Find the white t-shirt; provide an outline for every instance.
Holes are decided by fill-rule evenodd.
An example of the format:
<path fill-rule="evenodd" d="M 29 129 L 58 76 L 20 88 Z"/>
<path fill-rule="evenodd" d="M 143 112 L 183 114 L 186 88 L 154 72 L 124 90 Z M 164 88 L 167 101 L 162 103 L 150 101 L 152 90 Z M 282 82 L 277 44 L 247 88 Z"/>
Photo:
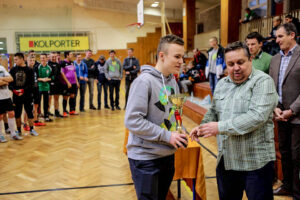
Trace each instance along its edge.
<path fill-rule="evenodd" d="M 0 100 L 11 98 L 11 92 L 9 90 L 7 85 L 3 85 L 1 86 L 0 87 Z M 0 77 L 6 77 L 10 76 L 10 75 L 3 66 L 0 65 Z"/>

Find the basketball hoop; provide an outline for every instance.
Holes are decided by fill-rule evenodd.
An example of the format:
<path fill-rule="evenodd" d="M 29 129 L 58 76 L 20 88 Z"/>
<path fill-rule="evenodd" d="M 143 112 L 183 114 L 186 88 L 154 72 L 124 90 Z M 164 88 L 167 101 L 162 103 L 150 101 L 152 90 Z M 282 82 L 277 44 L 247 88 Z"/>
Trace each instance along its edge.
<path fill-rule="evenodd" d="M 142 25 L 140 24 L 142 23 L 134 23 L 127 25 L 127 27 L 130 32 L 134 32 L 136 29 L 140 29 Z"/>

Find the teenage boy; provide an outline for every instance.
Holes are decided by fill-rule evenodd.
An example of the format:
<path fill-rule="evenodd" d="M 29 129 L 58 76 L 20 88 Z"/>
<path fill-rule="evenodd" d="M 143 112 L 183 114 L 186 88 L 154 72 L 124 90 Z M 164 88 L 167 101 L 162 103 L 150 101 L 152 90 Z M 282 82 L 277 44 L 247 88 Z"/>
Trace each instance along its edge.
<path fill-rule="evenodd" d="M 185 134 L 176 132 L 176 124 L 174 114 L 174 108 L 169 100 L 170 95 L 179 93 L 179 89 L 173 75 L 179 73 L 183 61 L 184 51 L 184 43 L 182 39 L 174 35 L 168 35 L 160 39 L 157 54 L 159 58 L 155 67 L 149 66 L 142 66 L 141 75 L 134 81 L 131 87 L 125 117 L 125 126 L 130 130 L 127 148 L 130 167 L 138 199 L 165 199 L 174 174 L 174 154 L 177 148 L 183 148 L 187 143 L 187 138 Z"/>
<path fill-rule="evenodd" d="M 41 53 L 40 58 L 41 63 L 37 69 L 36 67 L 37 72 L 38 88 L 39 88 L 40 102 L 43 96 L 43 102 L 44 118 L 46 122 L 52 122 L 53 120 L 49 118 L 48 110 L 49 104 L 49 103 L 50 83 L 52 74 L 52 70 L 50 66 L 47 63 L 47 54 L 42 54 Z M 41 103 L 38 104 L 42 105 L 41 104 Z"/>
<path fill-rule="evenodd" d="M 120 60 L 115 57 L 116 52 L 113 50 L 112 49 L 109 53 L 110 58 L 106 61 L 104 68 L 105 68 L 105 75 L 109 83 L 110 99 L 111 109 L 113 112 L 115 107 L 118 110 L 120 110 L 119 103 L 119 95 L 120 85 L 123 75 L 123 68 L 121 64 Z M 115 100 L 113 94 L 115 90 Z"/>
<path fill-rule="evenodd" d="M 24 54 L 22 53 L 16 53 L 14 56 L 14 60 L 15 66 L 10 71 L 10 73 L 13 79 L 9 86 L 13 93 L 13 99 L 15 115 L 18 133 L 18 134 L 22 135 L 21 128 L 21 118 L 23 106 L 27 114 L 30 128 L 30 134 L 37 137 L 38 133 L 34 130 L 33 117 L 33 90 L 32 92 L 34 81 L 34 74 L 32 69 L 27 66 L 26 65 L 24 59 Z"/>
<path fill-rule="evenodd" d="M 2 132 L 3 120 L 3 118 L 7 111 L 8 116 L 7 123 L 8 123 L 8 127 L 7 127 L 11 134 L 11 138 L 17 140 L 23 139 L 17 133 L 16 135 L 15 126 L 15 118 L 13 104 L 11 98 L 11 94 L 8 88 L 9 83 L 13 81 L 13 79 L 3 66 L 0 65 L 0 142 L 7 142 L 6 138 Z"/>
<path fill-rule="evenodd" d="M 72 115 L 76 115 L 79 113 L 76 113 L 75 108 L 75 96 L 77 89 L 78 86 L 79 88 L 79 84 L 77 78 L 75 66 L 74 66 L 72 61 L 73 55 L 73 53 L 69 51 L 65 51 L 67 52 L 64 52 L 65 59 L 61 64 L 62 77 L 63 79 L 62 83 L 64 84 L 63 101 L 63 116 L 67 118 L 68 114 Z M 68 98 L 69 100 L 69 108 L 69 113 L 66 108 L 67 106 Z"/>
<path fill-rule="evenodd" d="M 98 101 L 98 110 L 102 109 L 101 108 L 101 97 L 102 89 L 103 87 L 104 95 L 104 104 L 105 104 L 104 108 L 106 109 L 110 109 L 110 107 L 108 105 L 107 97 L 108 81 L 105 76 L 105 71 L 104 67 L 106 60 L 105 62 L 105 58 L 102 54 L 99 58 L 99 59 L 95 64 L 95 65 L 97 69 L 97 75 L 98 73 L 97 82 L 97 87 L 98 93 L 97 97 Z"/>
<path fill-rule="evenodd" d="M 80 84 L 80 89 L 79 87 L 80 93 L 80 112 L 84 112 L 85 97 L 86 87 L 88 79 L 88 71 L 87 66 L 82 60 L 81 54 L 76 54 L 76 59 L 74 62 L 75 67 L 76 69 L 76 73 L 78 80 Z M 76 92 L 76 96 L 77 98 L 77 94 Z M 76 99 L 75 97 L 75 101 L 76 103 Z"/>

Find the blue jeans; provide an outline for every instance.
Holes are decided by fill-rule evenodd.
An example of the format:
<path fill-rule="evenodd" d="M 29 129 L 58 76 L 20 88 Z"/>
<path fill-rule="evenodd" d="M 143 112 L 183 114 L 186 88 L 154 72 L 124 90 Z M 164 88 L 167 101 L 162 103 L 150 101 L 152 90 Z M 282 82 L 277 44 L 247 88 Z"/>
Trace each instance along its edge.
<path fill-rule="evenodd" d="M 218 80 L 217 76 L 215 76 L 217 75 L 213 73 L 209 73 L 209 81 L 212 94 L 213 96 L 214 92 L 214 91 L 216 87 Z"/>
<path fill-rule="evenodd" d="M 101 106 L 101 98 L 102 88 L 103 86 L 104 94 L 104 102 L 105 106 L 108 106 L 107 97 L 107 93 L 108 85 L 107 81 L 106 83 L 102 83 L 98 82 L 97 87 L 98 93 L 97 95 L 98 99 L 97 97 L 98 101 L 98 108 L 102 107 Z"/>
<path fill-rule="evenodd" d="M 153 160 L 137 160 L 129 159 L 130 168 L 135 187 L 136 192 L 138 200 L 149 200 L 147 199 L 156 200 L 165 200 L 171 183 L 174 175 L 175 170 L 174 165 L 174 155 L 169 156 Z"/>
<path fill-rule="evenodd" d="M 216 170 L 219 198 L 221 200 L 242 200 L 243 194 L 244 189 L 249 200 L 273 200 L 273 193 L 272 184 L 274 177 L 274 161 L 269 161 L 266 165 L 259 169 L 251 171 L 245 171 L 225 170 L 223 156 L 218 165 Z"/>

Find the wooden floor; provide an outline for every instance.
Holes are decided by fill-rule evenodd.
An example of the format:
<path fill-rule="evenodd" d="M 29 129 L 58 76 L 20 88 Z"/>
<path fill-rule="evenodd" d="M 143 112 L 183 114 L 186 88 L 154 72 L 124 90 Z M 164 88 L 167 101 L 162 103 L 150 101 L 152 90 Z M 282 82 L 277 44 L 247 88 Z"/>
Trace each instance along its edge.
<path fill-rule="evenodd" d="M 0 144 L 0 200 L 57 200 L 96 200 L 100 199 L 108 200 L 112 199 L 121 200 L 131 200 L 136 199 L 134 187 L 132 183 L 127 157 L 122 153 L 124 136 L 124 111 L 113 111 L 101 109 L 103 110 L 92 111 L 88 110 L 78 116 L 73 116 L 66 119 L 57 119 L 53 122 L 42 128 L 36 128 L 40 135 L 39 137 L 25 136 L 24 141 L 9 141 L 8 143 Z M 203 149 L 204 164 L 206 177 L 207 195 L 207 200 L 217 200 L 218 198 L 215 174 L 216 158 L 207 151 Z M 211 151 L 215 154 L 217 153 L 215 137 L 207 139 L 201 139 L 201 142 Z M 191 130 L 196 124 L 186 117 L 184 117 L 184 123 L 188 130 Z M 183 184 L 183 199 L 192 199 L 191 192 L 186 189 Z M 172 182 L 171 191 L 176 195 L 176 182 Z M 124 91 L 121 89 L 121 105 L 123 108 L 124 102 Z M 288 198 L 274 198 L 277 199 L 290 199 Z M 91 187 L 89 188 L 79 188 L 81 187 Z"/>

